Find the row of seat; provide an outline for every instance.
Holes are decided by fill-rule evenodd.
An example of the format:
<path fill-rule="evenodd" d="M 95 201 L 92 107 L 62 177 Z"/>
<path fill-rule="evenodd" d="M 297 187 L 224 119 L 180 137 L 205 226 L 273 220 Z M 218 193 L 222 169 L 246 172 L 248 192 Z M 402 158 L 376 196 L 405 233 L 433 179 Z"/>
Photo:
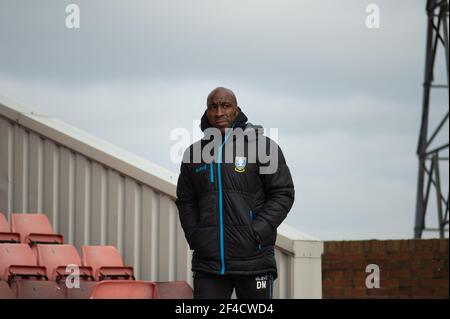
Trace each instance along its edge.
<path fill-rule="evenodd" d="M 66 267 L 70 265 L 76 266 L 80 276 L 86 280 L 99 281 L 107 279 L 134 279 L 133 267 L 125 267 L 119 251 L 113 246 L 82 246 L 82 257 L 81 259 L 75 246 L 66 244 L 40 244 L 34 245 L 32 249 L 29 245 L 20 243 L 16 244 L 4 243 L 0 245 L 0 280 L 9 281 L 18 276 L 17 269 L 27 268 L 28 274 L 32 273 L 46 278 L 52 281 L 57 281 L 70 275 L 73 271 L 73 267 Z"/>
<path fill-rule="evenodd" d="M 12 214 L 10 227 L 4 215 L 0 213 L 0 298 L 21 298 L 32 299 L 47 298 L 51 299 L 102 298 L 192 298 L 192 289 L 185 281 L 161 282 L 135 281 L 133 267 L 125 266 L 119 251 L 114 246 L 81 246 L 82 257 L 73 245 L 64 244 L 62 235 L 54 234 L 47 217 L 43 214 Z M 74 277 L 76 270 L 78 285 L 75 289 L 70 282 Z"/>
<path fill-rule="evenodd" d="M 11 214 L 11 226 L 8 222 L 4 214 L 0 212 L 0 243 L 20 243 L 18 242 L 26 243 L 31 245 L 41 243 L 55 243 L 60 244 L 64 242 L 63 235 L 54 233 L 50 222 L 45 214 L 19 214 L 15 213 Z"/>
<path fill-rule="evenodd" d="M 108 280 L 97 282 L 90 282 L 80 281 L 78 287 L 68 287 L 64 282 L 57 283 L 48 281 L 30 280 L 13 281 L 10 286 L 5 282 L 0 281 L 0 299 L 192 299 L 193 295 L 191 287 L 184 281 L 157 282 L 145 281 L 121 280 Z"/>

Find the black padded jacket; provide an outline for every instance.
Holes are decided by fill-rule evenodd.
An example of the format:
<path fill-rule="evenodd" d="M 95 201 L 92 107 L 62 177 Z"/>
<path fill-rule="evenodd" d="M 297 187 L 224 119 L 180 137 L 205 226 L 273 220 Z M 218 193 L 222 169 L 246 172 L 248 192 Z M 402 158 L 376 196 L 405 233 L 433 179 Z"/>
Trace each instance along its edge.
<path fill-rule="evenodd" d="M 276 229 L 286 217 L 294 202 L 294 186 L 290 172 L 280 148 L 274 141 L 262 134 L 262 128 L 248 123 L 245 115 L 241 110 L 231 128 L 222 135 L 223 140 L 220 144 L 216 144 L 218 152 L 209 162 L 201 161 L 193 164 L 195 148 L 202 150 L 211 139 L 203 138 L 189 147 L 184 154 L 177 186 L 177 197 L 176 204 L 178 208 L 180 221 L 187 241 L 193 251 L 192 271 L 204 272 L 223 275 L 228 274 L 251 275 L 265 273 L 270 273 L 277 278 L 277 270 L 274 252 L 274 247 L 277 235 Z M 270 165 L 266 157 L 263 162 L 258 154 L 251 162 L 249 149 L 258 145 L 265 145 L 271 161 L 277 160 L 278 164 L 273 172 L 261 174 L 260 168 Z M 201 122 L 202 131 L 211 126 L 204 113 Z M 227 153 L 232 152 L 233 160 L 226 161 Z M 239 139 L 244 145 L 243 149 L 236 146 Z M 276 151 L 269 151 L 271 145 Z M 251 134 L 245 134 L 252 130 Z"/>

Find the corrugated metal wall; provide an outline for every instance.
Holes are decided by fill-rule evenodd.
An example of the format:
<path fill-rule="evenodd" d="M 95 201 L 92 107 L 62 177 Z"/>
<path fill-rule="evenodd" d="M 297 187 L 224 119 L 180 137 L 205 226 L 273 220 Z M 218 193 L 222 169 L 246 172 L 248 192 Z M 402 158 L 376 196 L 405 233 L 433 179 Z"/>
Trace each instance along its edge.
<path fill-rule="evenodd" d="M 0 116 L 0 211 L 10 216 L 11 212 L 22 213 L 44 212 L 52 222 L 55 231 L 63 234 L 66 242 L 75 245 L 79 250 L 82 245 L 115 245 L 122 253 L 126 264 L 134 266 L 137 278 L 149 280 L 184 280 L 189 275 L 187 264 L 189 256 L 187 246 L 181 230 L 176 207 L 172 198 L 119 172 L 56 143 Z"/>

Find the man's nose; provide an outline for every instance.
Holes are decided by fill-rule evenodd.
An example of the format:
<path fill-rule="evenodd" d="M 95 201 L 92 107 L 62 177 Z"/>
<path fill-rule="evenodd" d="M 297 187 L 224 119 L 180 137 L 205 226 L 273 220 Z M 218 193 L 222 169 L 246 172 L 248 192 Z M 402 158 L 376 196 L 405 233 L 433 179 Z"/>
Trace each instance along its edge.
<path fill-rule="evenodd" d="M 224 114 L 223 109 L 220 105 L 219 107 L 218 105 L 216 113 L 216 117 L 222 117 Z"/>

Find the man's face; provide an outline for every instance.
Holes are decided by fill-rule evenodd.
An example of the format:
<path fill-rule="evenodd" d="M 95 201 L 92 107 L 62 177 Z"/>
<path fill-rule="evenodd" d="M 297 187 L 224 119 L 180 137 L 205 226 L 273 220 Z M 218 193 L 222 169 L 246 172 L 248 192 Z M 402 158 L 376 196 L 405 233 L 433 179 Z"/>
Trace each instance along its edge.
<path fill-rule="evenodd" d="M 215 92 L 215 93 L 208 101 L 207 112 L 207 116 L 209 123 L 213 126 L 217 128 L 223 133 L 227 127 L 229 127 L 234 121 L 239 113 L 239 110 L 233 97 L 229 92 L 223 90 L 219 90 Z"/>

